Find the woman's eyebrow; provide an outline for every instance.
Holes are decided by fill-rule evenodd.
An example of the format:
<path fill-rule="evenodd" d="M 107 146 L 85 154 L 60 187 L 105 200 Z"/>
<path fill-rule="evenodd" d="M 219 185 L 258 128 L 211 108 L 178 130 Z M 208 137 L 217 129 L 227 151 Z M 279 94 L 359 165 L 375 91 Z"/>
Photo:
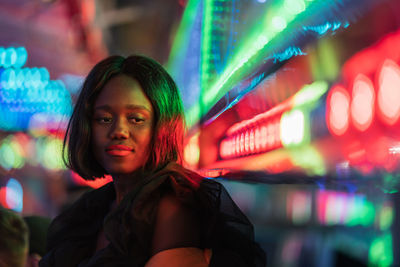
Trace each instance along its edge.
<path fill-rule="evenodd" d="M 130 104 L 125 106 L 126 109 L 137 110 L 146 110 L 146 111 L 151 113 L 152 112 L 150 108 L 147 107 L 142 105 L 136 105 Z M 108 111 L 112 110 L 112 107 L 108 105 L 99 105 L 101 106 L 96 106 L 95 105 L 94 110 L 104 110 Z"/>
<path fill-rule="evenodd" d="M 148 107 L 141 105 L 136 105 L 130 104 L 132 105 L 126 105 L 125 108 L 130 109 L 140 109 L 145 110 L 149 112 L 151 112 L 151 109 Z"/>

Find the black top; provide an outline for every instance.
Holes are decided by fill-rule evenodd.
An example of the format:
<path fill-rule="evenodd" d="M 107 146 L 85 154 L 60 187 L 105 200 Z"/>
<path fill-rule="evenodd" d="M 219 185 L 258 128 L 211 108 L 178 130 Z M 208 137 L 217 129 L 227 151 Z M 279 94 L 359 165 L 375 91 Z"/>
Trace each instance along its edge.
<path fill-rule="evenodd" d="M 185 247 L 212 248 L 211 266 L 265 266 L 265 254 L 254 240 L 253 226 L 232 200 L 223 186 L 218 182 L 207 179 L 198 180 L 198 174 L 190 173 L 191 179 L 183 179 L 168 167 L 163 170 L 143 180 L 137 188 L 126 195 L 116 209 L 110 212 L 111 205 L 116 197 L 114 187 L 112 182 L 96 190 L 86 193 L 67 210 L 54 219 L 48 231 L 47 253 L 40 262 L 39 267 L 58 267 L 77 266 L 81 267 L 98 266 L 144 266 L 151 256 L 160 251 L 172 248 Z M 98 235 L 102 228 L 110 243 L 103 249 L 95 251 Z M 178 203 L 176 211 L 165 212 L 159 208 L 169 203 Z M 161 216 L 163 223 L 156 223 Z M 169 201 L 160 201 L 168 198 Z"/>

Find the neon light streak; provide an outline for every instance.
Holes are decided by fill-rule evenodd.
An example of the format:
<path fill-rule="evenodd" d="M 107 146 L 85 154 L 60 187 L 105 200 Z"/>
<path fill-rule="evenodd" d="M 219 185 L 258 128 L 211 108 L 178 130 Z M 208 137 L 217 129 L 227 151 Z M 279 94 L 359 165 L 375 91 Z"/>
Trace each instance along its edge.
<path fill-rule="evenodd" d="M 327 124 L 328 128 L 332 134 L 339 136 L 344 134 L 348 128 L 349 124 L 350 97 L 348 93 L 343 86 L 335 85 L 331 90 L 328 96 L 327 101 L 327 112 L 326 110 L 327 118 Z"/>
<path fill-rule="evenodd" d="M 189 33 L 191 27 L 194 23 L 195 17 L 196 17 L 196 13 L 202 1 L 194 0 L 189 0 L 186 5 L 182 18 L 181 22 L 177 31 L 175 38 L 168 61 L 167 69 L 175 69 L 175 66 L 171 65 L 173 61 L 179 57 L 179 55 L 185 55 L 187 48 L 187 43 L 185 39 Z"/>
<path fill-rule="evenodd" d="M 264 49 L 269 42 L 276 37 L 292 22 L 296 19 L 297 16 L 287 11 L 283 1 L 281 4 L 271 8 L 272 9 L 265 13 L 264 23 L 254 29 L 253 32 L 249 33 L 247 40 L 239 49 L 232 60 L 230 61 L 225 70 L 211 86 L 204 87 L 202 84 L 202 88 L 209 88 L 204 95 L 203 104 L 207 107 L 212 105 L 229 90 L 231 89 L 227 83 L 227 82 L 234 83 L 242 78 L 242 77 L 246 63 Z M 306 5 L 303 12 L 307 10 L 307 8 L 314 2 L 307 1 L 306 3 L 302 0 L 298 0 Z M 210 41 L 210 37 L 204 35 L 203 38 L 208 38 L 204 41 L 205 43 Z M 209 18 L 206 14 L 208 14 L 207 4 L 206 3 L 205 18 Z M 205 34 L 210 30 L 207 28 L 203 30 Z M 201 72 L 206 71 L 207 68 L 203 67 Z M 211 4 L 211 0 L 205 2 Z M 202 52 L 208 52 L 205 48 Z M 208 48 L 204 43 L 204 47 L 208 49 Z M 206 22 L 205 26 L 209 26 Z"/>
<path fill-rule="evenodd" d="M 320 99 L 322 95 L 323 95 L 327 92 L 328 88 L 328 83 L 324 81 L 316 81 L 309 85 L 306 85 L 298 92 L 294 95 L 293 100 L 294 98 L 293 105 L 294 107 L 298 107 L 314 103 Z"/>
<path fill-rule="evenodd" d="M 351 117 L 354 125 L 358 130 L 363 131 L 369 128 L 373 120 L 374 112 L 375 93 L 373 85 L 369 78 L 363 74 L 359 74 L 355 79 L 353 87 L 353 90 L 351 106 Z"/>
<path fill-rule="evenodd" d="M 378 102 L 379 114 L 381 118 L 386 124 L 391 125 L 395 124 L 399 120 L 400 114 L 400 68 L 394 61 L 390 60 L 386 60 L 383 65 L 381 70 L 379 74 L 379 84 L 377 100 Z"/>
<path fill-rule="evenodd" d="M 212 17 L 214 0 L 204 0 L 203 22 L 202 29 L 201 52 L 201 64 L 200 62 L 201 70 L 200 74 L 201 78 L 200 87 L 203 88 L 207 85 L 207 81 L 209 78 L 209 70 L 210 68 L 209 63 L 209 59 L 212 55 L 211 49 L 212 23 Z"/>

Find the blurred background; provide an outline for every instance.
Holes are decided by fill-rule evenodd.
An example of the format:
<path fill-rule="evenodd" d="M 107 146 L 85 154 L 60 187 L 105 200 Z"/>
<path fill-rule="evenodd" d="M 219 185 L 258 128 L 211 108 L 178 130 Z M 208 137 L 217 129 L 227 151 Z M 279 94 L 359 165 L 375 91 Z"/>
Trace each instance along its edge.
<path fill-rule="evenodd" d="M 400 177 L 400 0 L 153 0 L 0 0 L 0 205 L 15 210 L 24 216 L 39 215 L 53 218 L 86 191 L 111 181 L 108 177 L 88 183 L 64 167 L 61 158 L 61 147 L 66 125 L 84 77 L 95 63 L 109 55 L 138 53 L 154 58 L 164 65 L 178 83 L 184 103 L 188 128 L 184 154 L 186 166 L 211 179 L 216 179 L 225 185 L 238 205 L 254 224 L 256 239 L 268 254 L 268 266 L 400 266 L 400 197 L 398 192 Z"/>

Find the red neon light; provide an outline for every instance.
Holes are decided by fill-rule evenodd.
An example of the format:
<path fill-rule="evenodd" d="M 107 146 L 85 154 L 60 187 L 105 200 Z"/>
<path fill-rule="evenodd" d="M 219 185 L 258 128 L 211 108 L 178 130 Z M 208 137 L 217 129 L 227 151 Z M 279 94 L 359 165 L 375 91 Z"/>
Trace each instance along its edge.
<path fill-rule="evenodd" d="M 260 125 L 249 128 L 245 128 L 245 130 L 237 133 L 222 140 L 220 144 L 220 155 L 222 159 L 244 156 L 258 153 L 262 152 L 266 152 L 281 146 L 280 137 L 280 123 L 279 118 Z"/>
<path fill-rule="evenodd" d="M 361 73 L 367 75 L 371 74 L 375 72 L 377 67 L 382 63 L 383 59 L 391 59 L 397 63 L 400 59 L 400 30 L 398 31 L 387 35 L 374 45 L 367 48 L 357 53 L 348 60 L 344 65 L 342 69 L 342 73 L 345 81 L 350 81 L 354 79 L 357 75 Z"/>
<path fill-rule="evenodd" d="M 339 136 L 344 134 L 348 128 L 349 124 L 349 115 L 350 101 L 350 97 L 348 93 L 343 86 L 339 85 L 335 85 L 330 91 L 327 100 L 327 124 L 328 128 L 332 134 Z"/>
<path fill-rule="evenodd" d="M 352 121 L 354 125 L 358 130 L 363 131 L 367 130 L 372 123 L 374 116 L 375 109 L 374 108 L 375 98 L 375 94 L 374 87 L 370 79 L 366 76 L 360 73 L 354 80 L 352 97 L 351 106 L 351 115 Z"/>
<path fill-rule="evenodd" d="M 379 86 L 377 96 L 378 114 L 383 122 L 389 125 L 393 125 L 399 120 L 400 114 L 400 68 L 394 61 L 390 60 L 386 60 L 383 65 L 380 71 L 379 76 Z"/>
<path fill-rule="evenodd" d="M 0 187 L 0 205 L 4 207 L 5 208 L 11 208 L 8 205 L 7 201 L 6 200 L 6 195 L 7 187 Z"/>

